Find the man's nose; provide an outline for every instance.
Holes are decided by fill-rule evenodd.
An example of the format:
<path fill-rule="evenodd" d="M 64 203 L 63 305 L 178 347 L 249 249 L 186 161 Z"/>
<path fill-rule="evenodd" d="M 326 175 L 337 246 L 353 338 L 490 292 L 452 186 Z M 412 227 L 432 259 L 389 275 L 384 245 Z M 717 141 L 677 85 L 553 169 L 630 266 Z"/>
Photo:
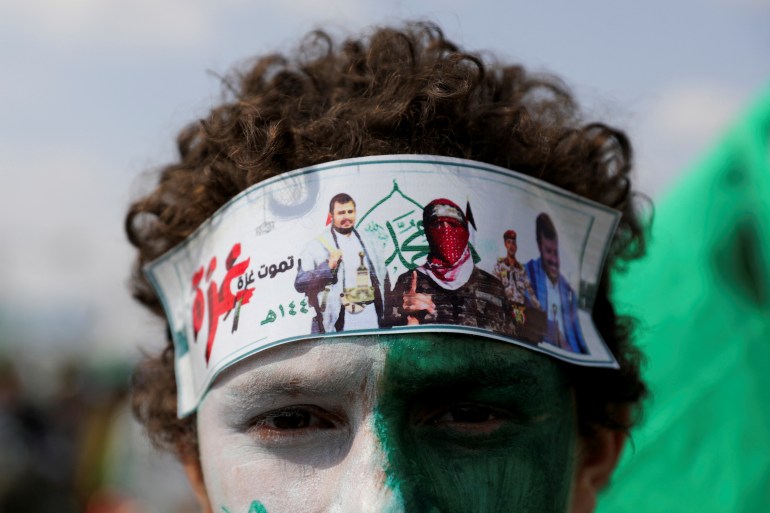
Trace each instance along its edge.
<path fill-rule="evenodd" d="M 358 429 L 343 463 L 343 473 L 338 481 L 338 501 L 335 501 L 337 507 L 331 509 L 330 513 L 405 513 L 401 495 L 389 486 L 387 471 L 387 458 L 371 419 Z"/>

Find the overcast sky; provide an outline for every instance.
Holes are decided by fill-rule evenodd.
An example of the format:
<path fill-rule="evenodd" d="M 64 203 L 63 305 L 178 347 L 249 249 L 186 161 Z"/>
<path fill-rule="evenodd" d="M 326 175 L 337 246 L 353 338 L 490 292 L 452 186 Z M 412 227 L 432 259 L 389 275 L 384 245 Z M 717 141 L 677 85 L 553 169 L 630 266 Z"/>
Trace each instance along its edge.
<path fill-rule="evenodd" d="M 10 345 L 41 354 L 52 346 L 59 352 L 88 350 L 91 355 L 134 354 L 136 346 L 157 347 L 162 335 L 158 324 L 130 301 L 126 285 L 132 253 L 123 236 L 122 219 L 129 201 L 149 185 L 140 175 L 173 159 L 176 131 L 203 114 L 221 97 L 218 79 L 233 64 L 260 53 L 291 48 L 303 33 L 320 26 L 337 33 L 357 32 L 374 23 L 396 23 L 407 18 L 436 20 L 451 38 L 470 50 L 495 52 L 501 58 L 562 76 L 594 116 L 626 129 L 636 145 L 638 186 L 655 198 L 660 196 L 770 80 L 770 0 L 708 0 L 627 2 L 590 0 L 557 2 L 436 1 L 408 2 L 360 0 L 264 2 L 237 0 L 0 0 L 0 348 Z"/>

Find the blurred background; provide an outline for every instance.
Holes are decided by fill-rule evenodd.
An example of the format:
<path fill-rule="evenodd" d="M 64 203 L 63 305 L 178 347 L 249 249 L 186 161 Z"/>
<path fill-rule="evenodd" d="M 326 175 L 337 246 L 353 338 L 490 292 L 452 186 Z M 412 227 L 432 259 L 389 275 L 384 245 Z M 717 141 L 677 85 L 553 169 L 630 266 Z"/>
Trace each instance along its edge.
<path fill-rule="evenodd" d="M 624 3 L 598 0 L 521 2 L 426 0 L 418 2 L 358 0 L 265 2 L 241 0 L 0 0 L 0 511 L 162 512 L 192 510 L 187 486 L 172 460 L 151 451 L 125 407 L 126 386 L 131 367 L 142 352 L 162 347 L 163 326 L 133 303 L 126 286 L 133 254 L 123 234 L 123 216 L 130 201 L 152 186 L 153 171 L 175 158 L 175 135 L 186 124 L 203 116 L 221 97 L 219 76 L 256 54 L 293 48 L 304 33 L 319 27 L 336 34 L 357 33 L 370 25 L 422 19 L 438 22 L 450 38 L 472 51 L 490 51 L 503 60 L 520 62 L 531 70 L 556 73 L 571 87 L 591 117 L 625 129 L 636 146 L 637 187 L 655 200 L 666 195 L 770 81 L 770 0 L 657 0 Z"/>

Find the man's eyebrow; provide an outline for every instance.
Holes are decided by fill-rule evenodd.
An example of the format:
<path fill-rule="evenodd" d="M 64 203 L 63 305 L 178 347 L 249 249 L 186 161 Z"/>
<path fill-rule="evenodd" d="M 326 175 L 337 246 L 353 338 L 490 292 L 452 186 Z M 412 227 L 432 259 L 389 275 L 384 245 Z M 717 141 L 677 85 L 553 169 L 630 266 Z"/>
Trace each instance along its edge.
<path fill-rule="evenodd" d="M 257 369 L 242 376 L 234 383 L 226 385 L 224 391 L 224 399 L 227 404 L 234 407 L 251 404 L 266 404 L 279 399 L 304 396 L 327 397 L 343 394 L 349 384 L 344 378 L 348 375 L 343 369 L 320 372 L 299 373 L 290 368 L 267 371 L 263 369 Z"/>
<path fill-rule="evenodd" d="M 275 376 L 271 379 L 256 375 L 243 378 L 239 383 L 227 386 L 226 395 L 235 399 L 239 399 L 259 397 L 296 396 L 308 393 L 321 394 L 325 395 L 339 390 L 338 383 L 327 379 L 318 379 L 295 376 L 291 378 Z"/>

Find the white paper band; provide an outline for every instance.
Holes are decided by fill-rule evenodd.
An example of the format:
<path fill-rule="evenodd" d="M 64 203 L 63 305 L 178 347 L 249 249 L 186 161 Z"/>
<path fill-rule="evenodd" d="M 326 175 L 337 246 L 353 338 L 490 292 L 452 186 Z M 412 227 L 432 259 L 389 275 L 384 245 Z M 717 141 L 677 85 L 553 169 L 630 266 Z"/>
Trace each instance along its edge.
<path fill-rule="evenodd" d="M 224 368 L 267 347 L 312 337 L 395 332 L 460 332 L 509 342 L 580 365 L 618 367 L 592 323 L 590 312 L 605 256 L 620 214 L 611 209 L 522 174 L 478 162 L 435 156 L 399 155 L 343 160 L 289 172 L 251 187 L 227 203 L 184 242 L 147 266 L 146 273 L 162 300 L 174 338 L 180 417 L 194 411 L 210 383 Z M 423 224 L 423 207 L 441 197 L 463 210 L 470 237 L 465 260 L 452 266 L 434 259 L 426 266 L 426 256 L 439 254 L 438 239 L 427 240 Z M 515 260 L 509 256 L 502 236 L 508 229 L 518 232 Z M 536 236 L 537 217 L 549 218 L 556 237 Z M 344 192 L 354 201 L 334 204 L 340 215 L 329 211 L 331 198 Z M 425 305 L 426 297 L 433 306 L 415 310 L 413 305 Z"/>

